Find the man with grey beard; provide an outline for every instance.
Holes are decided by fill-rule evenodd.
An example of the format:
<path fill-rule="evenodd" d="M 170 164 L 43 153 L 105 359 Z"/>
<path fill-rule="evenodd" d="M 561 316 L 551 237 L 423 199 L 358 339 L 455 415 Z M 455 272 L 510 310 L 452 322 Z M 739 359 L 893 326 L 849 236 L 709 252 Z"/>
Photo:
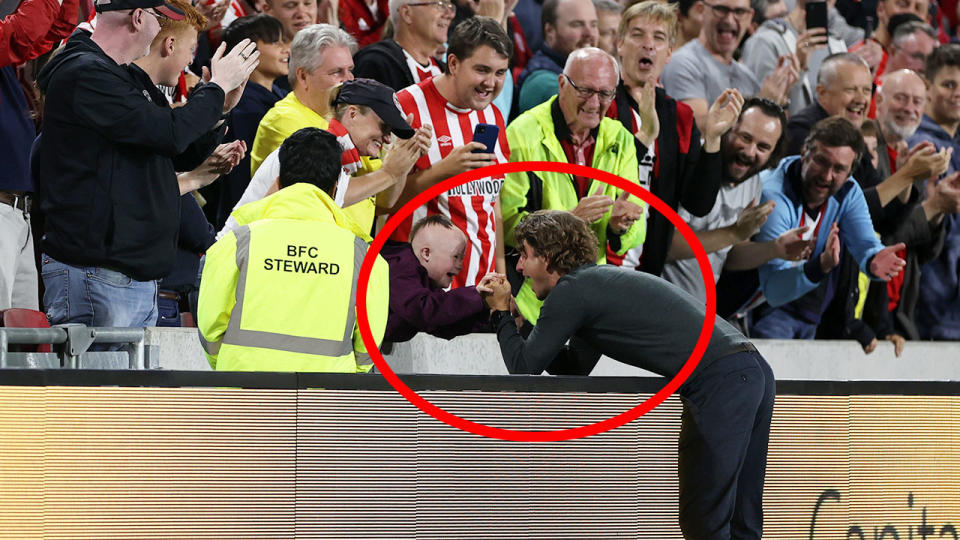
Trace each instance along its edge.
<path fill-rule="evenodd" d="M 883 244 L 889 245 L 903 242 L 907 247 L 898 255 L 906 261 L 902 279 L 886 284 L 871 284 L 864 312 L 864 320 L 876 331 L 878 336 L 894 343 L 898 356 L 904 345 L 904 339 L 920 339 L 914 320 L 921 274 L 920 266 L 936 258 L 942 249 L 945 229 L 943 217 L 945 208 L 955 208 L 960 194 L 956 188 L 958 174 L 954 173 L 944 181 L 931 185 L 922 203 L 916 204 L 922 197 L 916 183 L 907 184 L 896 196 L 899 201 L 909 207 L 909 212 L 893 231 L 882 235 Z M 940 153 L 949 161 L 950 151 L 945 149 L 938 153 L 932 142 L 924 141 L 907 150 L 907 140 L 913 136 L 921 122 L 927 98 L 926 83 L 911 70 L 899 70 L 886 74 L 876 96 L 879 129 L 878 140 L 878 169 L 884 177 L 897 172 L 897 163 L 903 161 L 901 155 L 920 156 L 913 161 L 939 162 Z M 928 178 L 914 178 L 919 183 Z"/>
<path fill-rule="evenodd" d="M 916 131 L 921 121 L 926 100 L 926 87 L 924 82 L 915 72 L 904 69 L 888 73 L 883 79 L 884 85 L 879 87 L 877 93 L 877 119 L 880 131 L 878 138 L 878 171 L 883 178 L 888 177 L 895 169 L 895 163 L 891 163 L 891 157 L 898 155 L 901 150 L 906 150 L 907 141 Z"/>

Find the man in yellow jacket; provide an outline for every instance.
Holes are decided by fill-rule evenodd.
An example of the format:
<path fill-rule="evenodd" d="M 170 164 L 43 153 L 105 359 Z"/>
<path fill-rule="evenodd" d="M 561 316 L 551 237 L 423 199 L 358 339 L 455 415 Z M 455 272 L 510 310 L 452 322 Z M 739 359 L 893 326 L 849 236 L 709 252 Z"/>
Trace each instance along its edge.
<path fill-rule="evenodd" d="M 633 135 L 616 121 L 604 116 L 614 96 L 619 78 L 618 64 L 610 55 L 600 49 L 589 47 L 574 51 L 569 56 L 563 73 L 559 75 L 559 95 L 520 115 L 506 130 L 511 152 L 510 161 L 544 161 L 565 162 L 588 166 L 614 174 L 636 183 L 640 174 Z M 591 178 L 548 172 L 508 173 L 501 194 L 505 243 L 514 248 L 513 228 L 529 213 L 543 209 L 568 210 L 587 222 L 599 240 L 597 264 L 605 264 L 608 251 L 621 256 L 630 249 L 642 245 L 645 237 L 644 202 L 612 186 Z M 515 298 L 519 309 L 528 321 L 536 323 L 541 303 L 525 282 Z M 521 277 L 514 274 L 512 280 Z"/>
<path fill-rule="evenodd" d="M 213 369 L 233 371 L 288 371 L 367 372 L 373 367 L 357 328 L 356 294 L 360 266 L 367 252 L 370 237 L 336 205 L 332 198 L 340 172 L 340 147 L 335 136 L 318 128 L 304 128 L 289 137 L 280 148 L 280 190 L 267 198 L 239 207 L 233 214 L 240 226 L 222 238 L 208 250 L 200 287 L 198 325 L 205 353 Z M 386 263 L 378 254 L 370 278 L 367 299 L 367 316 L 378 347 L 384 334 L 389 302 L 389 271 Z"/>

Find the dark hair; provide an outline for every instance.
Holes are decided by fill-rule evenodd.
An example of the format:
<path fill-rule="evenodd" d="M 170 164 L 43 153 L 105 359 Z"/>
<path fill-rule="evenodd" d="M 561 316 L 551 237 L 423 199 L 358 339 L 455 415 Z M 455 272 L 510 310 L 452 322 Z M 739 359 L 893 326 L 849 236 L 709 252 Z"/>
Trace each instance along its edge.
<path fill-rule="evenodd" d="M 597 262 L 598 254 L 598 242 L 594 233 L 585 221 L 569 212 L 558 210 L 540 210 L 527 215 L 518 223 L 514 230 L 515 242 L 518 247 L 525 243 L 530 246 L 536 255 L 544 257 L 547 262 L 547 270 L 562 274 L 566 274 L 585 264 Z"/>
<path fill-rule="evenodd" d="M 888 21 L 887 26 L 888 35 L 892 37 L 902 25 L 912 22 L 925 22 L 922 18 L 912 13 L 899 13 L 897 14 L 891 15 Z"/>
<path fill-rule="evenodd" d="M 854 168 L 862 155 L 867 151 L 861 132 L 849 121 L 842 117 L 833 116 L 822 120 L 813 125 L 804 142 L 804 152 L 812 149 L 815 143 L 819 143 L 823 146 L 834 148 L 847 146 L 851 148 L 856 154 L 852 164 Z"/>
<path fill-rule="evenodd" d="M 862 123 L 860 129 L 861 135 L 864 137 L 872 136 L 873 137 L 877 137 L 879 133 L 878 123 L 875 120 L 867 118 Z"/>
<path fill-rule="evenodd" d="M 557 9 L 559 0 L 546 0 L 542 3 L 541 14 L 541 32 L 545 33 L 547 24 L 554 26 L 556 26 L 557 14 Z"/>
<path fill-rule="evenodd" d="M 341 163 L 342 148 L 334 135 L 321 129 L 309 127 L 298 130 L 283 142 L 279 151 L 279 161 L 280 167 L 279 182 L 282 189 L 300 181 L 311 184 L 331 195 L 342 170 Z"/>
<path fill-rule="evenodd" d="M 268 43 L 275 43 L 283 40 L 283 24 L 277 19 L 267 14 L 257 14 L 236 19 L 222 32 L 222 40 L 227 46 L 227 51 L 232 50 L 241 40 L 246 39 Z"/>
<path fill-rule="evenodd" d="M 440 214 L 435 214 L 421 219 L 414 223 L 409 234 L 410 242 L 412 242 L 419 232 L 425 228 L 433 226 L 439 226 L 447 229 L 458 230 L 455 224 L 446 215 Z"/>
<path fill-rule="evenodd" d="M 458 60 L 462 61 L 470 57 L 477 48 L 485 45 L 491 47 L 498 54 L 508 59 L 513 57 L 513 45 L 511 40 L 499 23 L 492 18 L 481 16 L 474 16 L 461 21 L 448 36 L 448 56 L 455 56 Z M 444 70 L 449 74 L 449 60 Z"/>
<path fill-rule="evenodd" d="M 945 67 L 960 67 L 960 44 L 952 43 L 935 48 L 932 53 L 928 56 L 925 67 L 925 76 L 928 82 L 932 84 L 938 73 Z"/>
<path fill-rule="evenodd" d="M 691 7 L 696 4 L 698 0 L 680 0 L 674 3 L 678 6 L 680 15 L 687 16 Z"/>
<path fill-rule="evenodd" d="M 780 0 L 750 0 L 750 6 L 754 11 L 752 19 L 753 23 L 759 26 L 766 21 L 765 12 L 767 7 L 778 2 Z"/>
<path fill-rule="evenodd" d="M 771 154 L 767 163 L 768 167 L 779 162 L 781 158 L 785 155 L 788 142 L 787 131 L 787 118 L 784 109 L 778 104 L 766 98 L 754 96 L 747 98 L 744 102 L 741 109 L 740 118 L 751 108 L 758 108 L 764 114 L 769 117 L 775 118 L 779 121 L 781 129 L 781 133 Z"/>

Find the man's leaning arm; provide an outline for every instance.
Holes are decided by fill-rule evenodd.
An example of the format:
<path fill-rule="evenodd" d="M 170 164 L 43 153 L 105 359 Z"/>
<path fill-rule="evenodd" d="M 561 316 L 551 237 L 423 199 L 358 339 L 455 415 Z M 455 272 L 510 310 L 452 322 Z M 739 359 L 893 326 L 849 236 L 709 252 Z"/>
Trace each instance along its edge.
<path fill-rule="evenodd" d="M 512 374 L 542 374 L 563 352 L 567 342 L 583 324 L 583 313 L 582 302 L 572 287 L 558 284 L 544 303 L 536 325 L 526 340 L 519 334 L 512 316 L 507 311 L 498 311 L 494 313 L 493 320 L 502 355 L 508 372 Z"/>

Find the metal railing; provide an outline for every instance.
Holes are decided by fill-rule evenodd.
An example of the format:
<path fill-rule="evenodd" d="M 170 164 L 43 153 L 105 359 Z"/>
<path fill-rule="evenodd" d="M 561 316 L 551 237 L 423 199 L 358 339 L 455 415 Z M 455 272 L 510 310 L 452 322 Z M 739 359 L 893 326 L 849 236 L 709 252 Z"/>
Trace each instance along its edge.
<path fill-rule="evenodd" d="M 59 360 L 59 367 L 73 369 L 84 368 L 86 363 L 115 359 L 126 355 L 127 369 L 150 369 L 152 364 L 145 353 L 145 333 L 143 328 L 88 327 L 81 325 L 60 325 L 49 328 L 0 328 L 0 368 L 21 367 L 37 359 L 55 357 Z M 22 353 L 9 351 L 10 345 L 42 345 L 51 344 L 55 353 Z M 118 350 L 110 351 L 90 350 L 93 345 L 123 345 Z"/>

